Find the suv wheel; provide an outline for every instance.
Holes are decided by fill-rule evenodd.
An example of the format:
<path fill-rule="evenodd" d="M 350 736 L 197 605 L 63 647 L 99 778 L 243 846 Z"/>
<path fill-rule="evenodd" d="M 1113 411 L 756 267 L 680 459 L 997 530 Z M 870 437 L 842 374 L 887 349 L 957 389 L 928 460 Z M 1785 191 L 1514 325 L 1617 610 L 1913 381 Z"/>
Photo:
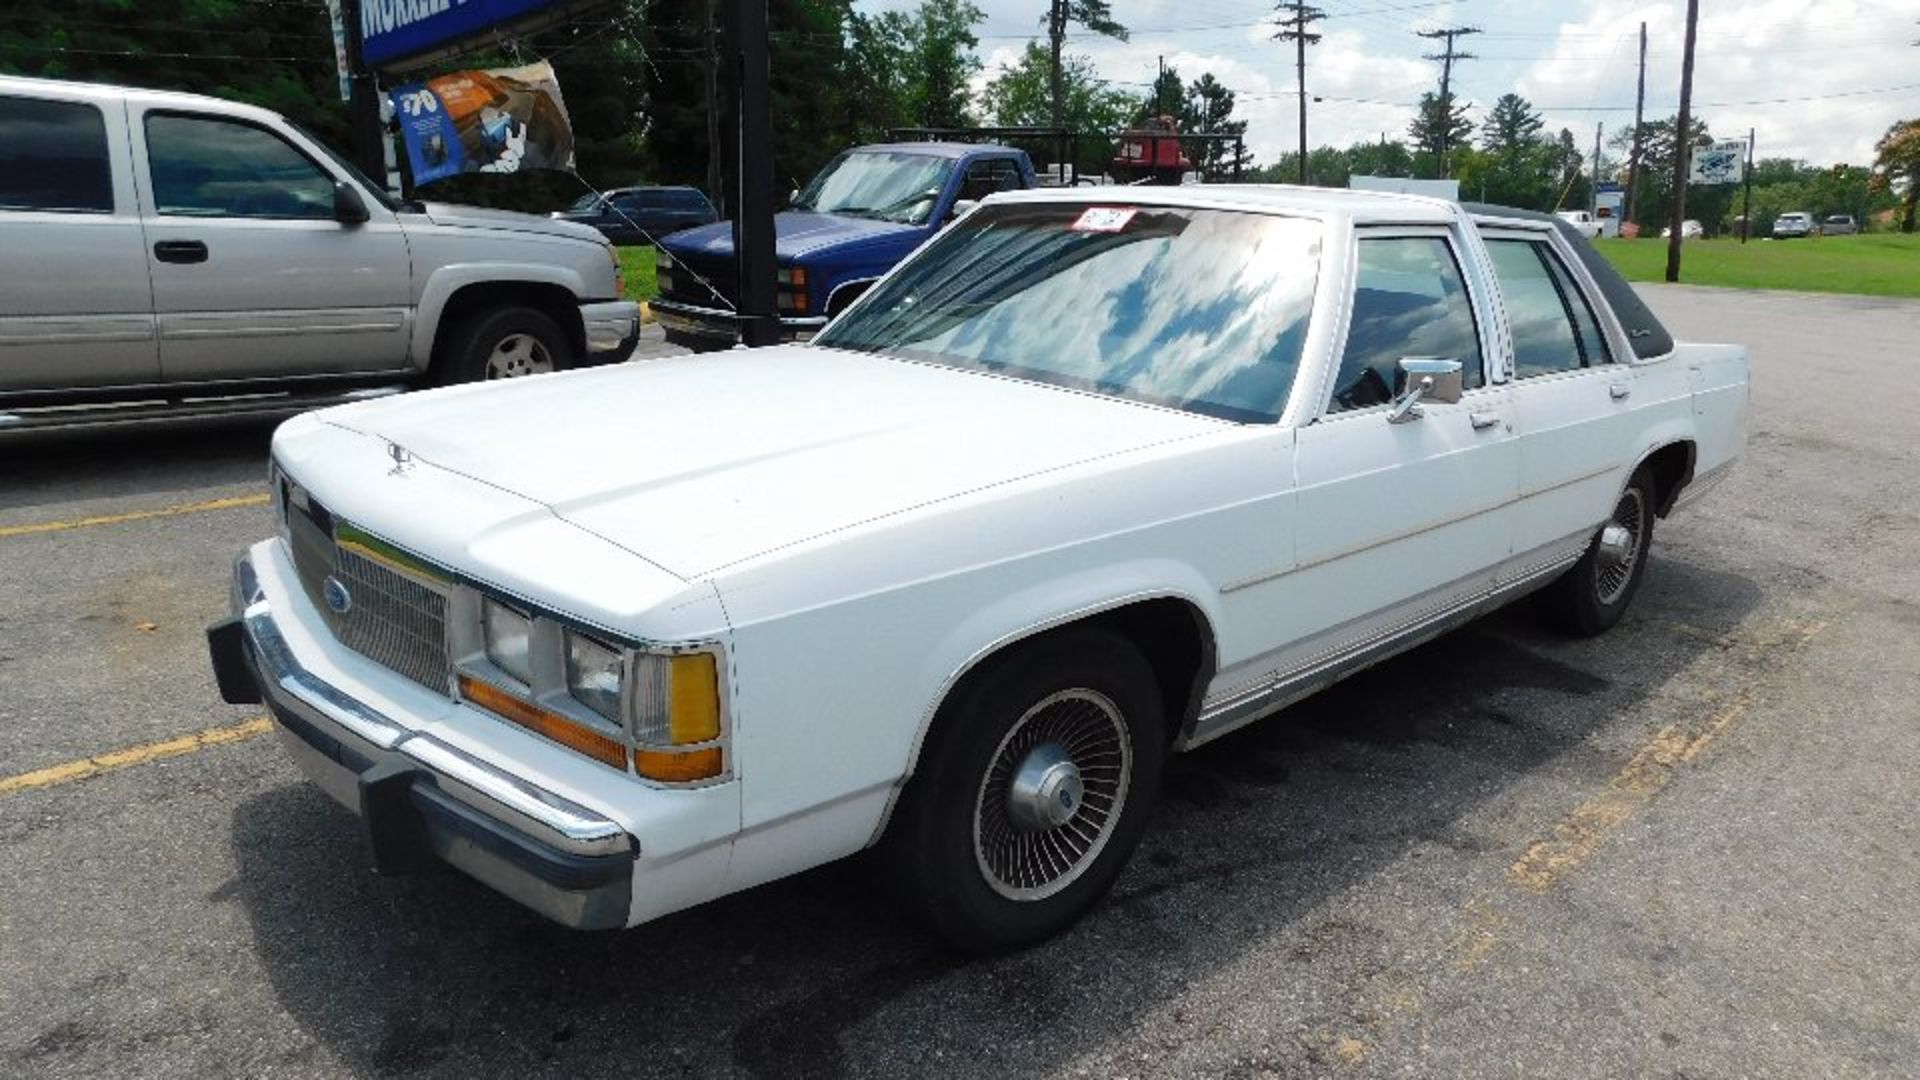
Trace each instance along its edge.
<path fill-rule="evenodd" d="M 440 364 L 436 365 L 441 383 L 457 383 L 512 378 L 555 371 L 567 366 L 572 355 L 565 335 L 552 318 L 535 308 L 511 306 L 475 313 L 458 324 Z"/>
<path fill-rule="evenodd" d="M 1166 749 L 1162 701 L 1146 660 L 1128 641 L 1106 630 L 1090 629 L 1061 632 L 1006 656 L 966 681 L 942 709 L 884 843 L 883 851 L 913 901 L 943 937 L 961 949 L 980 953 L 1016 948 L 1040 941 L 1074 922 L 1110 889 L 1140 838 L 1153 809 Z"/>

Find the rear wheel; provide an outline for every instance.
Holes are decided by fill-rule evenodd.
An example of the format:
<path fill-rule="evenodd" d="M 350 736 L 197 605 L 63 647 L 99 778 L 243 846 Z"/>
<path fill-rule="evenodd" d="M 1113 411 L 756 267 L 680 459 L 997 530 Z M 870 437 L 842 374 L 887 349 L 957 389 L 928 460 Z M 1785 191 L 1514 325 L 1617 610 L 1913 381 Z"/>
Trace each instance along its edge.
<path fill-rule="evenodd" d="M 441 383 L 469 382 L 521 377 L 560 370 L 568 365 L 572 355 L 565 334 L 550 316 L 532 307 L 511 306 L 473 313 L 457 325 L 437 368 Z"/>
<path fill-rule="evenodd" d="M 1650 470 L 1643 466 L 1630 479 L 1607 522 L 1596 532 L 1584 556 L 1560 578 L 1536 595 L 1536 606 L 1546 621 L 1557 629 L 1574 636 L 1594 636 L 1609 629 L 1618 622 L 1637 591 L 1644 573 L 1655 520 L 1655 490 Z"/>
<path fill-rule="evenodd" d="M 1152 813 L 1166 748 L 1162 705 L 1147 662 L 1128 641 L 1102 629 L 1065 631 L 1010 654 L 965 682 L 941 711 L 885 842 L 885 853 L 912 900 L 947 941 L 967 951 L 988 952 L 1030 945 L 1070 925 L 1105 894 L 1126 863 Z"/>

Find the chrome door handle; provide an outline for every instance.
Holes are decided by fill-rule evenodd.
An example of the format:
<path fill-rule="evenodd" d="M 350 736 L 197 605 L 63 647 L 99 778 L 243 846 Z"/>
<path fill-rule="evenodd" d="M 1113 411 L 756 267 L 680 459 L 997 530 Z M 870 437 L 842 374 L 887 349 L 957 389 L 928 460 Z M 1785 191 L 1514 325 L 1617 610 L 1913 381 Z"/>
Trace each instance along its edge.
<path fill-rule="evenodd" d="M 1469 414 L 1470 422 L 1474 430 L 1482 430 L 1493 427 L 1499 423 L 1500 419 L 1497 413 L 1476 411 Z"/>
<path fill-rule="evenodd" d="M 1613 400 L 1621 400 L 1625 399 L 1630 395 L 1631 389 L 1630 384 L 1623 382 L 1615 382 L 1610 385 L 1610 395 Z"/>

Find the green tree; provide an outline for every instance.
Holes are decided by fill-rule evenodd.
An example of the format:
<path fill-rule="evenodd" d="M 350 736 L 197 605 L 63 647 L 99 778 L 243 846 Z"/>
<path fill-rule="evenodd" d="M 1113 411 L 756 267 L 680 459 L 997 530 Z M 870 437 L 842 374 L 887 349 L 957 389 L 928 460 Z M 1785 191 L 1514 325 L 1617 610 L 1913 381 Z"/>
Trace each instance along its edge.
<path fill-rule="evenodd" d="M 1422 94 L 1415 116 L 1407 131 L 1414 146 L 1417 166 L 1427 175 L 1450 176 L 1448 162 L 1442 160 L 1442 147 L 1457 148 L 1465 146 L 1474 126 L 1466 117 L 1466 106 L 1443 102 L 1437 93 L 1427 92 Z"/>
<path fill-rule="evenodd" d="M 1192 128 L 1182 127 L 1186 131 L 1224 135 L 1245 135 L 1247 121 L 1231 119 L 1235 106 L 1235 94 L 1216 80 L 1209 71 L 1188 85 L 1184 96 L 1185 112 L 1191 119 Z M 1229 174 L 1237 166 L 1244 171 L 1251 163 L 1251 156 L 1242 151 L 1239 159 L 1235 159 L 1235 144 L 1222 141 L 1210 140 L 1194 144 L 1191 156 L 1204 176 L 1213 177 Z"/>
<path fill-rule="evenodd" d="M 1526 99 L 1515 93 L 1507 93 L 1498 98 L 1482 127 L 1482 146 L 1487 152 L 1504 157 L 1517 157 L 1536 147 L 1544 123 Z"/>
<path fill-rule="evenodd" d="M 1414 156 L 1405 143 L 1398 141 L 1387 141 L 1383 137 L 1382 141 L 1357 143 L 1344 152 L 1349 174 L 1407 178 L 1414 177 Z M 1309 154 L 1309 164 L 1311 177 L 1314 154 Z"/>
<path fill-rule="evenodd" d="M 1073 150 L 1075 171 L 1097 174 L 1105 170 L 1115 153 L 1111 139 L 1104 137 L 1125 127 L 1139 103 L 1135 95 L 1110 88 L 1097 74 L 1092 61 L 1088 57 L 1068 55 L 1063 61 L 1063 79 L 1066 126 L 1079 135 Z M 1050 83 L 1051 63 L 1048 49 L 1037 41 L 1028 42 L 1020 59 L 1000 72 L 985 86 L 981 102 L 982 111 L 996 124 L 1006 126 L 1049 126 L 1052 114 Z M 1051 145 L 1032 148 L 1044 154 L 1052 150 Z"/>
<path fill-rule="evenodd" d="M 1044 19 L 1047 29 L 1050 66 L 1049 98 L 1051 127 L 1068 127 L 1065 83 L 1063 65 L 1063 52 L 1068 26 L 1077 24 L 1095 33 L 1126 42 L 1129 35 L 1126 28 L 1113 19 L 1107 0 L 1050 0 L 1049 14 Z"/>
<path fill-rule="evenodd" d="M 968 125 L 969 80 L 982 67 L 976 51 L 978 40 L 973 28 L 984 19 L 983 11 L 968 0 L 923 0 L 911 21 L 908 34 L 909 54 L 914 73 L 907 99 L 909 113 L 918 125 L 936 127 Z"/>
<path fill-rule="evenodd" d="M 1920 118 L 1897 121 L 1875 145 L 1874 182 L 1876 190 L 1899 194 L 1899 230 L 1909 234 L 1915 231 L 1917 214 L 1920 210 Z"/>

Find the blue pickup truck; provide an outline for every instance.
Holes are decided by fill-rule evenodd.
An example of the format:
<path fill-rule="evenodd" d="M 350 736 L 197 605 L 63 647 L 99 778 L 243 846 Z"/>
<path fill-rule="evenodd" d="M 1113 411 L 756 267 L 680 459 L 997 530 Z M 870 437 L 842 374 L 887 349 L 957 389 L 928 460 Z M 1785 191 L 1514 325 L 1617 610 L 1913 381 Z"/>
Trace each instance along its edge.
<path fill-rule="evenodd" d="M 808 338 L 906 255 L 974 203 L 996 192 L 1034 187 L 1034 168 L 1025 152 L 1003 146 L 928 142 L 862 146 L 844 151 L 827 164 L 776 218 L 777 304 L 784 339 Z M 737 340 L 737 277 L 731 223 L 725 221 L 663 237 L 656 255 L 659 298 L 652 305 L 669 341 L 695 349 L 727 348 Z"/>

